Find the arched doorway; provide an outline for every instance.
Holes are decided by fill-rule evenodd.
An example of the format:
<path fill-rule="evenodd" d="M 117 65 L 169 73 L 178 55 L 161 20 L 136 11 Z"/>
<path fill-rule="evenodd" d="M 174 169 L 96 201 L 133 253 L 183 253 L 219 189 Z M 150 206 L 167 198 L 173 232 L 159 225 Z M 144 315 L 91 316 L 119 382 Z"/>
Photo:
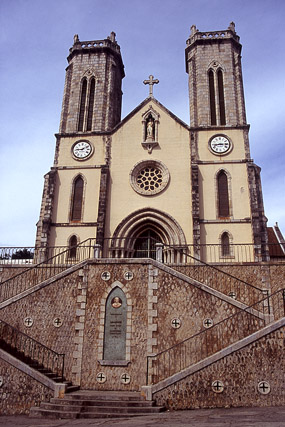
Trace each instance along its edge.
<path fill-rule="evenodd" d="M 164 262 L 168 263 L 179 262 L 183 262 L 183 252 L 187 250 L 187 246 L 184 232 L 176 220 L 168 214 L 159 210 L 151 208 L 145 208 L 134 212 L 125 218 L 117 227 L 114 232 L 108 254 L 114 258 L 127 258 L 142 257 L 155 258 L 155 243 L 162 243 L 164 246 Z"/>

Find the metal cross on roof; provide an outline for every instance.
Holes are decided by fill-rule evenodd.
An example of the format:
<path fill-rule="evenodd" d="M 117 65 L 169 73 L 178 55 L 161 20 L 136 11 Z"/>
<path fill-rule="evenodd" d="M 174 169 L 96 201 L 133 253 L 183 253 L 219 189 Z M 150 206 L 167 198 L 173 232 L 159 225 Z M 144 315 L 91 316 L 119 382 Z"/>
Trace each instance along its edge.
<path fill-rule="evenodd" d="M 158 79 L 154 79 L 154 77 L 155 76 L 151 75 L 149 76 L 149 80 L 145 80 L 142 82 L 146 85 L 147 83 L 149 86 L 149 96 L 153 97 L 153 86 L 154 84 L 158 84 L 159 82 L 159 80 Z"/>

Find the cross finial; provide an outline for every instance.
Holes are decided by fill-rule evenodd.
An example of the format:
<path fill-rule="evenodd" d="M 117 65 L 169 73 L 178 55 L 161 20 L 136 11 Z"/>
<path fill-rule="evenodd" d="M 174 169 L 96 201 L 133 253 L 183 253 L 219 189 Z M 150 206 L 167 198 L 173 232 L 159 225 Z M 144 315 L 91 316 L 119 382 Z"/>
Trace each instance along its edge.
<path fill-rule="evenodd" d="M 154 77 L 155 76 L 151 75 L 149 76 L 149 80 L 145 80 L 142 82 L 146 85 L 147 83 L 149 86 L 149 96 L 153 97 L 153 86 L 154 84 L 158 84 L 159 82 L 159 80 L 158 79 L 154 79 Z"/>

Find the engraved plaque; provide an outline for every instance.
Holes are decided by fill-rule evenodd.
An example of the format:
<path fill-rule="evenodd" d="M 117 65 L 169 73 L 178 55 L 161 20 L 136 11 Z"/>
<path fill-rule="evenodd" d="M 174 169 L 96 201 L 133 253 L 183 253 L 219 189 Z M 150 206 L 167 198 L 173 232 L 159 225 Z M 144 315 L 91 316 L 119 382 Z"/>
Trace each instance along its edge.
<path fill-rule="evenodd" d="M 104 360 L 125 360 L 126 354 L 126 331 L 127 309 L 126 298 L 124 292 L 117 286 L 109 295 L 107 299 L 106 306 L 105 319 L 104 342 Z"/>

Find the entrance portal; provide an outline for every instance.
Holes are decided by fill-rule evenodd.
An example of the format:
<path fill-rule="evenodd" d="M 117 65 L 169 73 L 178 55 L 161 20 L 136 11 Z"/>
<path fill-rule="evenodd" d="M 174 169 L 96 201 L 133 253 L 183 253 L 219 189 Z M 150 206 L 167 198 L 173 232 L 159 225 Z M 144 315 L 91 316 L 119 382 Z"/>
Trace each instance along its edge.
<path fill-rule="evenodd" d="M 160 236 L 154 231 L 150 229 L 146 230 L 137 237 L 135 241 L 134 248 L 134 257 L 137 258 L 149 258 L 156 259 L 156 249 L 155 244 L 158 243 L 162 243 Z"/>

